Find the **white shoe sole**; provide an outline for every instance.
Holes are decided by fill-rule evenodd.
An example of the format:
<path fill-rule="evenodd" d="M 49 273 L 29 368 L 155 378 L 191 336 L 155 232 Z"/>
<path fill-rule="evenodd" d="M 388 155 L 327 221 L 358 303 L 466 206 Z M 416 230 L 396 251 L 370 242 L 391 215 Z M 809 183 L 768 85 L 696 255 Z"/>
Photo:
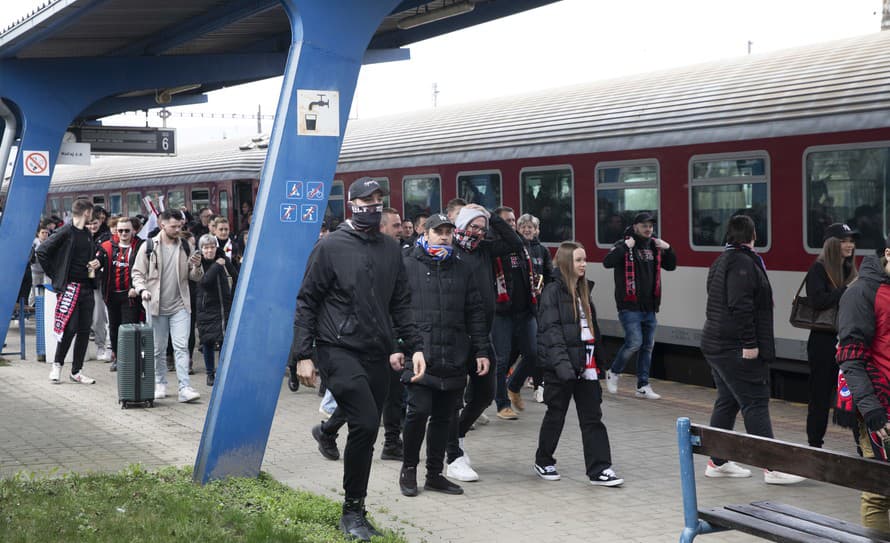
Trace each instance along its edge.
<path fill-rule="evenodd" d="M 741 473 L 728 473 L 716 470 L 712 470 L 706 469 L 705 476 L 709 478 L 751 478 L 751 474 L 749 471 L 747 474 Z"/>
<path fill-rule="evenodd" d="M 468 475 L 460 475 L 449 469 L 446 472 L 447 478 L 457 480 L 461 482 L 475 482 L 479 480 L 478 474 Z"/>
<path fill-rule="evenodd" d="M 624 480 L 620 478 L 615 480 L 605 481 L 596 481 L 592 480 L 590 481 L 593 486 L 613 487 L 622 485 L 624 482 Z"/>
<path fill-rule="evenodd" d="M 561 479 L 561 476 L 557 474 L 558 475 L 551 475 L 543 474 L 537 469 L 538 468 L 533 466 L 533 470 L 536 475 L 545 480 L 552 481 L 557 481 Z"/>

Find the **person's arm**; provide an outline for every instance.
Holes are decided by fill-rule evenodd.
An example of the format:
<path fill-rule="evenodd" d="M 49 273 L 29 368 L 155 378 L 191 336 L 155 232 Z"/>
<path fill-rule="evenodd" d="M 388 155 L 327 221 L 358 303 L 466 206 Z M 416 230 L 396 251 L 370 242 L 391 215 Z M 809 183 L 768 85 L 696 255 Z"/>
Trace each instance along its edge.
<path fill-rule="evenodd" d="M 538 364 L 554 372 L 560 380 L 569 381 L 577 377 L 575 370 L 568 355 L 568 351 L 563 332 L 563 324 L 560 319 L 559 296 L 560 285 L 555 283 L 548 284 L 542 293 L 538 317 L 538 333 L 537 337 L 539 350 Z"/>
<path fill-rule="evenodd" d="M 524 247 L 522 239 L 519 235 L 513 228 L 497 215 L 491 215 L 489 222 L 489 227 L 494 235 L 493 239 L 487 240 L 492 256 L 497 257 L 506 255 L 515 252 L 520 252 Z"/>
<path fill-rule="evenodd" d="M 849 290 L 841 297 L 838 316 L 839 334 L 839 345 L 837 353 L 837 361 L 842 370 L 857 409 L 862 415 L 869 430 L 878 431 L 887 424 L 887 412 L 876 395 L 873 384 L 866 369 L 871 359 L 870 348 L 873 342 L 876 328 L 874 310 L 874 290 L 861 286 Z"/>
<path fill-rule="evenodd" d="M 216 281 L 218 276 L 223 269 L 215 260 L 204 273 L 199 283 L 203 288 L 208 288 L 214 285 Z M 203 268 L 203 263 L 199 265 Z"/>
<path fill-rule="evenodd" d="M 148 274 L 149 258 L 146 253 L 146 249 L 149 243 L 154 242 L 148 242 L 141 243 L 134 261 L 131 273 L 132 286 L 140 296 L 145 291 Z"/>
<path fill-rule="evenodd" d="M 757 271 L 752 263 L 746 258 L 738 258 L 735 263 L 729 263 L 725 284 L 728 316 L 736 325 L 739 330 L 739 336 L 743 349 L 757 349 L 758 345 L 755 328 L 755 308 L 754 299 L 755 283 L 757 279 Z"/>
<path fill-rule="evenodd" d="M 294 321 L 294 331 L 291 351 L 295 360 L 300 361 L 309 359 L 312 355 L 313 343 L 317 333 L 317 318 L 323 302 L 331 289 L 333 274 L 326 256 L 326 250 L 324 244 L 318 244 L 309 256 L 303 280 L 297 298 L 297 304 Z"/>
<path fill-rule="evenodd" d="M 411 379 L 412 383 L 418 381 L 425 374 L 426 364 L 423 352 L 423 341 L 413 317 L 413 313 L 411 309 L 411 293 L 404 261 L 399 257 L 394 290 L 389 305 L 389 310 L 396 336 L 402 341 L 404 351 L 411 355 L 414 375 Z"/>
<path fill-rule="evenodd" d="M 552 258 L 548 249 L 542 245 L 543 250 L 543 269 L 542 273 L 544 278 L 543 283 L 544 285 L 548 284 L 553 281 L 553 265 Z"/>
<path fill-rule="evenodd" d="M 811 306 L 815 309 L 820 310 L 830 309 L 838 305 L 843 294 L 847 287 L 843 286 L 837 288 L 833 286 L 830 280 L 823 264 L 817 261 L 810 268 L 807 273 L 806 280 L 806 294 Z"/>
<path fill-rule="evenodd" d="M 677 259 L 676 254 L 671 246 L 667 248 L 662 250 L 661 259 L 661 269 L 668 271 L 672 271 L 676 269 L 677 265 Z"/>
<path fill-rule="evenodd" d="M 465 297 L 465 320 L 472 343 L 476 358 L 489 358 L 490 354 L 488 351 L 488 331 L 486 325 L 486 319 L 481 296 L 475 283 L 470 276 L 468 279 L 468 286 Z"/>
<path fill-rule="evenodd" d="M 625 256 L 629 248 L 626 244 L 624 239 L 614 244 L 603 260 L 603 266 L 606 268 L 615 268 L 619 266 L 624 267 Z"/>

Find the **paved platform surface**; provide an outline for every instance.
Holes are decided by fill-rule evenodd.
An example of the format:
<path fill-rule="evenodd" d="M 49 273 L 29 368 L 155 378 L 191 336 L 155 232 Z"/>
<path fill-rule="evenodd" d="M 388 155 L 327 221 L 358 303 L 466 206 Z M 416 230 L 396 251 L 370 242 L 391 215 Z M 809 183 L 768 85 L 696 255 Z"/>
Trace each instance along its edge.
<path fill-rule="evenodd" d="M 546 406 L 533 402 L 530 389 L 523 390 L 527 408 L 516 422 L 495 419 L 493 407 L 486 411 L 493 421 L 469 434 L 465 446 L 482 481 L 464 484 L 464 496 L 448 496 L 426 492 L 415 498 L 401 497 L 397 482 L 400 463 L 379 461 L 382 430 L 375 455 L 367 506 L 380 525 L 401 531 L 411 542 L 629 542 L 648 543 L 677 541 L 683 524 L 675 425 L 677 417 L 688 416 L 695 422 L 707 423 L 715 392 L 711 389 L 668 382 L 652 382 L 664 399 L 652 402 L 633 397 L 632 377 L 626 376 L 618 395 L 605 394 L 604 413 L 612 447 L 614 468 L 627 481 L 622 488 L 593 488 L 585 478 L 577 418 L 571 408 L 557 454 L 562 481 L 545 482 L 532 473 L 538 428 Z M 203 397 L 196 404 L 180 404 L 170 399 L 159 401 L 153 409 L 120 409 L 117 403 L 116 379 L 105 362 L 87 361 L 84 372 L 98 380 L 92 386 L 67 382 L 69 367 L 63 368 L 63 385 L 48 382 L 49 365 L 35 361 L 33 328 L 28 331 L 28 361 L 7 354 L 10 365 L 0 368 L 0 476 L 7 477 L 21 471 L 45 474 L 92 471 L 114 472 L 136 462 L 148 467 L 193 465 L 209 400 L 200 354 L 196 354 L 193 384 Z M 308 430 L 320 420 L 315 390 L 288 391 L 284 378 L 263 469 L 290 486 L 337 498 L 341 496 L 342 463 L 322 459 Z M 751 479 L 705 479 L 705 459 L 696 457 L 699 506 L 768 499 L 780 501 L 859 523 L 859 498 L 855 491 L 811 481 L 784 487 L 765 485 L 758 471 Z M 805 443 L 806 406 L 773 400 L 771 410 L 777 438 Z M 830 428 L 826 447 L 855 454 L 851 436 L 837 428 Z M 703 543 L 755 541 L 747 535 L 729 532 L 699 537 Z M 6 350 L 17 349 L 18 327 L 12 324 Z"/>

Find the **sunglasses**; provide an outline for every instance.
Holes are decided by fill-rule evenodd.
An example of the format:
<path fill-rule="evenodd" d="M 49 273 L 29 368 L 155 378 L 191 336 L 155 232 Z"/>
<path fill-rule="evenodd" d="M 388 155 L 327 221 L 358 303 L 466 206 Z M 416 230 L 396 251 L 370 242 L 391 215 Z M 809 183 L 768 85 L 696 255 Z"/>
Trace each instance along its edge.
<path fill-rule="evenodd" d="M 133 231 L 130 229 L 118 229 L 116 230 L 120 233 L 128 233 Z"/>

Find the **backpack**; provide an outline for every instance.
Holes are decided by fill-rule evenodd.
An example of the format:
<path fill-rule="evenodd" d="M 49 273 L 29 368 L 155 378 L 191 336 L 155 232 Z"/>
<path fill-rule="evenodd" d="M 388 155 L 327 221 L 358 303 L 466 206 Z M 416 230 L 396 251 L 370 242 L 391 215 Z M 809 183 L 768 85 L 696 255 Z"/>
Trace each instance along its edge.
<path fill-rule="evenodd" d="M 146 245 L 146 258 L 150 258 L 154 248 L 154 238 L 150 237 L 145 241 Z M 180 240 L 182 247 L 185 252 L 187 257 L 191 257 L 190 250 L 190 246 L 185 239 L 180 238 Z"/>

